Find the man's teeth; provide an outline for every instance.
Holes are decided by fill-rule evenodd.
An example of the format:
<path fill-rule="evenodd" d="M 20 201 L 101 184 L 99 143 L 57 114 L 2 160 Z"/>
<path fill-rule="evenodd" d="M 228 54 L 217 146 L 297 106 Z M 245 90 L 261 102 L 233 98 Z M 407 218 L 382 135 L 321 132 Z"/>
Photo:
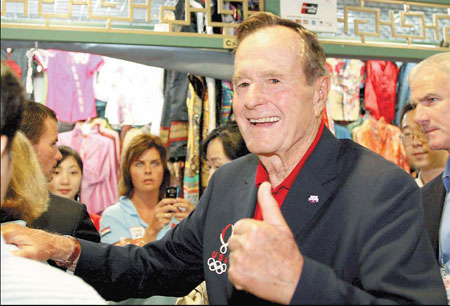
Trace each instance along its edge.
<path fill-rule="evenodd" d="M 259 123 L 276 122 L 280 120 L 280 118 L 278 117 L 267 117 L 265 118 L 253 119 L 249 119 L 250 123 L 255 123 L 253 124 Z"/>

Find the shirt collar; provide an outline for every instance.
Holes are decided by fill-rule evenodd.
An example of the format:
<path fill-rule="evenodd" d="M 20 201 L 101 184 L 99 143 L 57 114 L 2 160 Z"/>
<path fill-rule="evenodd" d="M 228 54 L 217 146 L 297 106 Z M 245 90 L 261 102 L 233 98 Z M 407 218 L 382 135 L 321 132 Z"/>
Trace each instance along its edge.
<path fill-rule="evenodd" d="M 297 165 L 278 187 L 272 188 L 273 192 L 276 193 L 282 188 L 289 190 L 292 186 L 294 182 L 306 161 L 309 157 L 317 145 L 323 133 L 324 127 L 323 120 L 320 125 L 319 129 L 313 142 L 308 149 Z M 269 181 L 269 177 L 267 172 L 263 165 L 259 161 L 256 173 L 255 183 L 258 188 L 264 181 Z"/>
<path fill-rule="evenodd" d="M 450 156 L 447 161 L 445 169 L 443 175 L 443 183 L 446 189 L 446 192 L 449 193 L 450 189 Z"/>
<path fill-rule="evenodd" d="M 131 199 L 126 196 L 121 196 L 119 199 L 120 202 L 122 206 L 122 210 L 123 208 L 128 214 L 133 215 L 138 215 L 138 213 L 134 205 L 131 200 Z"/>

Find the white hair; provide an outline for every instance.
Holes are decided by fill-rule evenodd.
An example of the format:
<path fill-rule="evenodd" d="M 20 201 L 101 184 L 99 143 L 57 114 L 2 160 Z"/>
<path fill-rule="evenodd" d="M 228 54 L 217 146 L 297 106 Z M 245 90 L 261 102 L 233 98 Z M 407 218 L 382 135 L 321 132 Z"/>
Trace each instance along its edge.
<path fill-rule="evenodd" d="M 411 69 L 408 75 L 407 79 L 409 84 L 410 84 L 419 71 L 423 70 L 425 68 L 434 67 L 440 70 L 442 73 L 447 74 L 450 78 L 450 52 L 446 52 L 442 53 L 438 53 L 423 60 Z"/>

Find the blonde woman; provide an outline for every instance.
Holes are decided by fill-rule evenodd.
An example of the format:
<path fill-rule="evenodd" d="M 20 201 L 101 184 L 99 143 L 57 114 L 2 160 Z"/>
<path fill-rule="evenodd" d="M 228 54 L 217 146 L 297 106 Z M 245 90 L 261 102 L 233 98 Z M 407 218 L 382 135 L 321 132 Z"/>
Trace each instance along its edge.
<path fill-rule="evenodd" d="M 31 144 L 25 135 L 19 131 L 16 135 L 12 143 L 11 153 L 14 157 L 12 160 L 12 171 L 11 180 L 7 190 L 5 201 L 2 205 L 2 222 L 22 220 L 29 224 L 47 210 L 49 196 L 47 186 L 47 181 L 41 168 L 35 152 Z"/>

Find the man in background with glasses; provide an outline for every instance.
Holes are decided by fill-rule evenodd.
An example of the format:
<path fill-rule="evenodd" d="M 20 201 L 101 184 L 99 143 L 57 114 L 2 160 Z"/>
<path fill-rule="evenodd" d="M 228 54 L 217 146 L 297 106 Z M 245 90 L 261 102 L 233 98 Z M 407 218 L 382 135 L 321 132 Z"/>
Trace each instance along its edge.
<path fill-rule="evenodd" d="M 416 183 L 421 187 L 429 182 L 444 171 L 447 160 L 449 156 L 448 152 L 444 150 L 432 150 L 429 145 L 421 126 L 417 124 L 414 120 L 416 112 L 415 105 L 407 103 L 402 110 L 400 126 L 402 131 L 402 140 L 408 159 L 409 163 L 417 172 Z"/>

